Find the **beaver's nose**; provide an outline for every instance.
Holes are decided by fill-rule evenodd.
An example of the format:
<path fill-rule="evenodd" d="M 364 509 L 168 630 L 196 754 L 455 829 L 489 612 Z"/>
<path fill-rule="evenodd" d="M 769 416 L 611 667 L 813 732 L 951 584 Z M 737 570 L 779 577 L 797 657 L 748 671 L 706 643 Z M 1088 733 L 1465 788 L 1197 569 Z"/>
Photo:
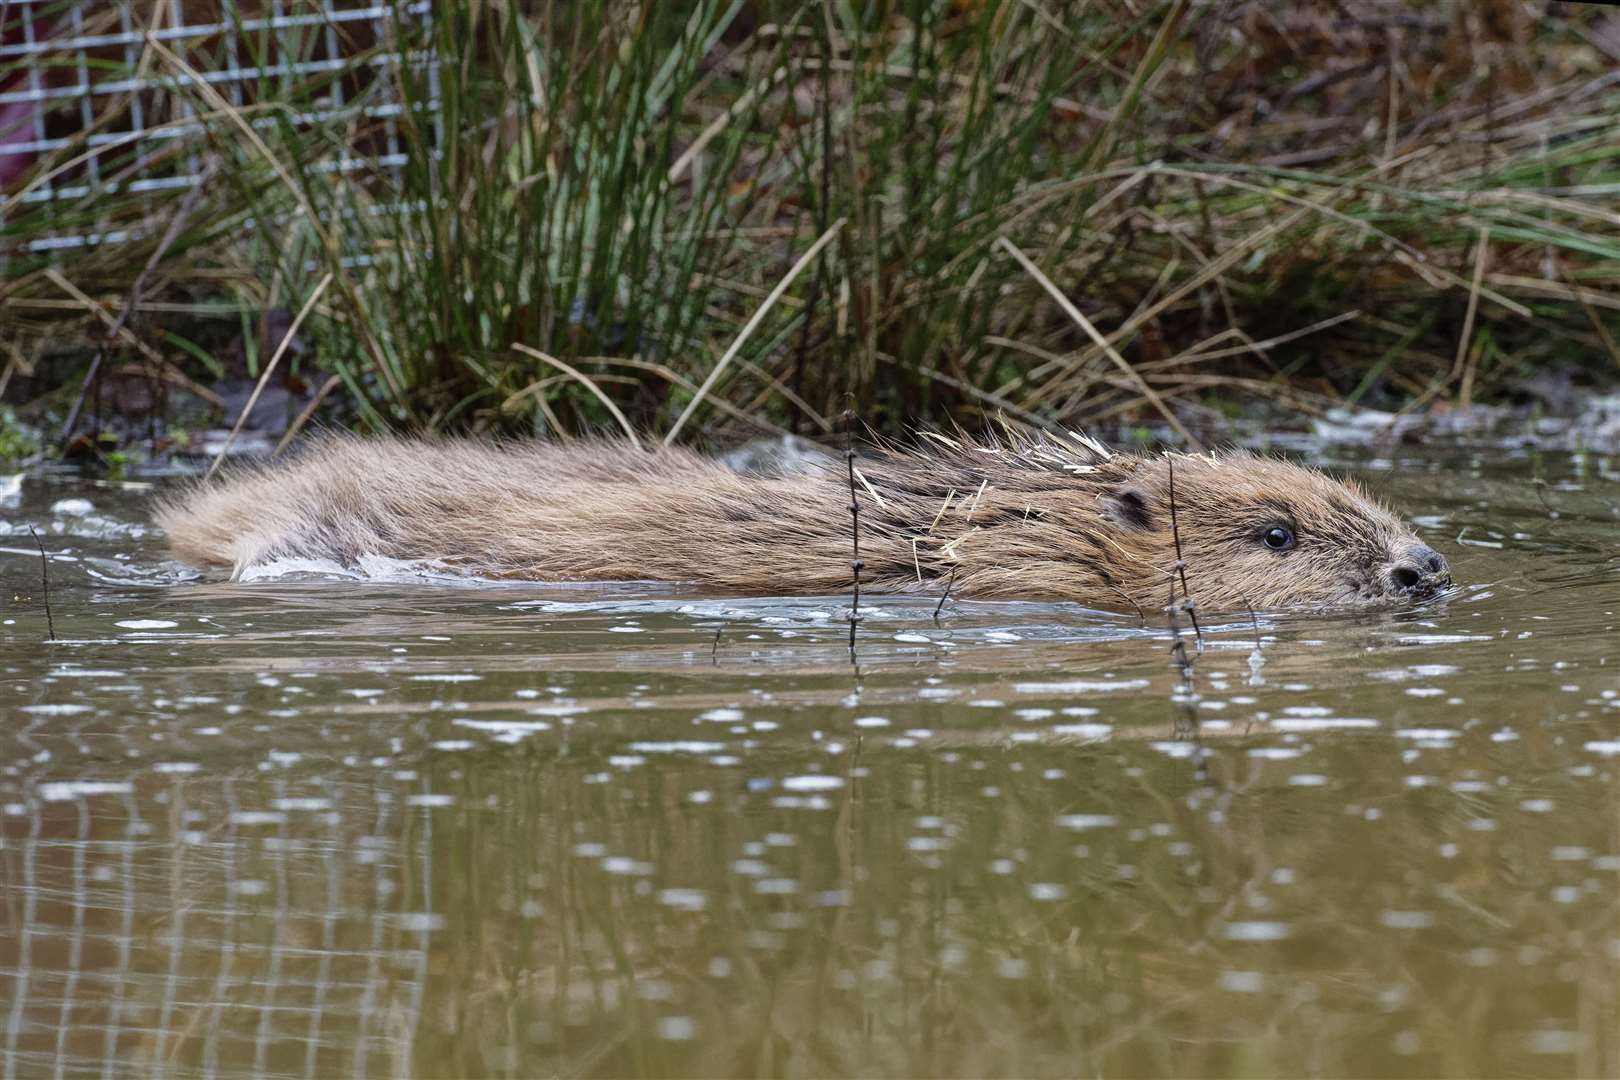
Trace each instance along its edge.
<path fill-rule="evenodd" d="M 1389 572 L 1390 579 L 1396 591 L 1416 596 L 1427 596 L 1450 584 L 1449 566 L 1442 555 L 1419 542 L 1409 547 L 1396 559 Z"/>

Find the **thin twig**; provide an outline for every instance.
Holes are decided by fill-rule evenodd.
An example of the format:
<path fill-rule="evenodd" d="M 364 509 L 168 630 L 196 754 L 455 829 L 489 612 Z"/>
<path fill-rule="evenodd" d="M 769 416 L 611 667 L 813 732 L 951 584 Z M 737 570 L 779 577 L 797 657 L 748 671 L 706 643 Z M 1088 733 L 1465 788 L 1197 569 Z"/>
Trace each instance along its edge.
<path fill-rule="evenodd" d="M 716 381 L 795 279 L 831 241 L 844 226 L 846 219 L 840 218 L 831 225 L 799 259 L 784 277 L 771 291 L 712 369 L 663 439 L 665 446 L 671 445 L 689 418 L 706 397 Z"/>
<path fill-rule="evenodd" d="M 1169 471 L 1169 501 L 1172 524 L 1172 532 L 1176 555 L 1175 570 L 1179 576 L 1183 595 L 1183 603 L 1195 632 L 1198 654 L 1201 655 L 1203 648 L 1202 636 L 1196 613 L 1196 602 L 1192 596 L 1187 582 L 1186 567 L 1180 539 L 1174 481 L 1174 455 L 1166 455 Z M 1174 581 L 1172 581 L 1172 604 L 1174 604 Z"/>
<path fill-rule="evenodd" d="M 271 457 L 278 457 L 310 419 L 323 400 L 342 382 L 340 376 L 332 375 L 322 385 L 309 403 L 295 418 L 272 451 Z"/>
<path fill-rule="evenodd" d="M 1190 677 L 1191 665 L 1186 652 L 1180 629 L 1175 591 L 1176 585 L 1176 576 L 1173 574 L 1169 576 L 1169 597 L 1167 611 L 1169 626 L 1173 639 L 1171 653 L 1172 661 L 1179 669 L 1184 680 Z"/>
<path fill-rule="evenodd" d="M 552 365 L 582 384 L 598 399 L 616 420 L 633 446 L 638 450 L 642 449 L 640 441 L 628 419 L 613 401 L 603 392 L 598 384 L 570 365 L 546 353 L 521 343 L 513 343 L 512 348 L 518 351 Z"/>
<path fill-rule="evenodd" d="M 41 557 L 42 590 L 43 604 L 47 618 L 49 640 L 54 642 L 56 638 L 54 632 L 54 623 L 49 598 L 48 559 L 40 539 L 34 527 L 30 524 L 28 530 L 35 540 Z"/>
<path fill-rule="evenodd" d="M 269 379 L 303 323 L 335 276 L 329 271 L 321 280 L 302 306 L 271 357 L 226 439 L 218 451 L 205 476 L 205 481 L 211 479 L 218 469 L 235 438 L 247 421 Z"/>
<path fill-rule="evenodd" d="M 1200 444 L 1173 413 L 1163 399 L 1118 352 L 1087 318 L 1032 260 L 1006 237 L 1002 236 L 997 241 L 1044 290 L 1056 301 L 1059 306 L 1109 358 L 1132 383 L 1137 392 L 1150 402 L 1185 442 L 1193 448 L 1201 448 Z"/>
<path fill-rule="evenodd" d="M 854 420 L 853 410 L 845 413 L 846 427 L 846 448 L 845 453 L 848 475 L 852 529 L 852 558 L 850 564 L 852 572 L 852 605 L 849 617 L 849 648 L 852 661 L 855 654 L 856 628 L 859 621 L 860 577 L 864 564 L 860 557 L 859 538 L 859 512 L 854 463 L 856 455 L 852 441 L 852 431 Z"/>
<path fill-rule="evenodd" d="M 1466 409 L 1471 405 L 1473 387 L 1479 358 L 1471 348 L 1474 326 L 1481 286 L 1488 255 L 1489 228 L 1483 226 L 1479 228 L 1474 269 L 1462 332 L 1460 336 L 1454 366 L 1454 374 L 1460 372 L 1461 380 L 1458 397 L 1459 406 Z"/>
<path fill-rule="evenodd" d="M 940 621 L 940 615 L 944 605 L 949 597 L 958 569 L 958 565 L 952 565 L 945 589 L 933 613 L 933 621 L 937 626 Z"/>

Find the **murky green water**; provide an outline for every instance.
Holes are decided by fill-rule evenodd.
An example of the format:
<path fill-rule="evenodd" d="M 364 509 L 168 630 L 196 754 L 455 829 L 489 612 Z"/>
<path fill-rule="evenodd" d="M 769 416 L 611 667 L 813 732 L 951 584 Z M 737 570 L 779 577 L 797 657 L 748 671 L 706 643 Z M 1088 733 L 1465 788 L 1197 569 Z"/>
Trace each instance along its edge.
<path fill-rule="evenodd" d="M 1609 458 L 1496 456 L 1380 462 L 1365 471 L 1451 560 L 1463 588 L 1417 611 L 1262 619 L 1263 652 L 1246 617 L 1209 626 L 1191 700 L 1179 700 L 1164 634 L 1060 605 L 959 603 L 872 602 L 851 667 L 843 600 L 702 600 L 659 588 L 563 589 L 352 583 L 178 584 L 136 490 L 31 476 L 0 510 L 0 1057 L 6 1075 L 999 1075 L 1613 1076 L 1620 1071 L 1616 993 L 1620 964 L 1620 464 Z M 50 550 L 55 643 L 48 643 L 29 522 Z"/>

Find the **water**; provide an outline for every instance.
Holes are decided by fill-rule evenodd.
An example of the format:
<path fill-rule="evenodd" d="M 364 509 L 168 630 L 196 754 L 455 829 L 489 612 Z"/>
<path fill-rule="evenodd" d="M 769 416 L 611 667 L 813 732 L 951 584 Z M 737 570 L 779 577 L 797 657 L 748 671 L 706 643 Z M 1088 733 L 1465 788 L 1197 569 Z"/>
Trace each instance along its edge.
<path fill-rule="evenodd" d="M 1614 458 L 1493 453 L 1359 464 L 1452 562 L 1461 588 L 1422 609 L 1212 621 L 1189 695 L 1168 663 L 1165 632 L 1060 605 L 954 603 L 872 600 L 851 666 L 843 599 L 714 601 L 655 586 L 566 588 L 269 581 L 232 586 L 184 580 L 145 523 L 145 489 L 32 476 L 0 501 L 0 1051 L 4 1075 L 1240 1075 L 1615 1075 L 1620 954 L 1620 545 L 1620 479 Z M 48 643 L 30 522 L 51 554 L 53 643 Z"/>

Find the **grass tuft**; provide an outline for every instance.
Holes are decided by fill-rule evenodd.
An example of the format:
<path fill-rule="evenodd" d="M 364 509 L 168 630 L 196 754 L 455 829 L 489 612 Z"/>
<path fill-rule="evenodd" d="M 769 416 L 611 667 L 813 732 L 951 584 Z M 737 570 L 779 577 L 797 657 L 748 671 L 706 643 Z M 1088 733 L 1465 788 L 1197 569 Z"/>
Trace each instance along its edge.
<path fill-rule="evenodd" d="M 1600 7 L 1429 3 L 1364 9 L 1314 1 L 1281 7 L 1104 0 L 1079 7 L 999 0 L 803 5 L 704 0 L 685 5 L 444 1 L 423 21 L 399 12 L 389 37 L 345 37 L 342 66 L 307 76 L 267 76 L 234 99 L 198 76 L 229 60 L 225 38 L 145 39 L 131 54 L 90 56 L 96 80 L 151 76 L 159 89 L 99 96 L 94 116 L 45 119 L 75 136 L 0 188 L 0 390 L 27 415 L 63 417 L 96 349 L 192 380 L 266 373 L 273 313 L 312 309 L 288 371 L 326 388 L 365 427 L 557 433 L 609 428 L 715 441 L 780 429 L 827 435 L 849 394 L 873 428 L 1001 415 L 1029 424 L 1161 420 L 1189 444 L 1191 418 L 1261 400 L 1308 414 L 1342 402 L 1404 408 L 1521 399 L 1546 377 L 1612 381 L 1620 371 L 1620 67 L 1612 14 Z M 238 35 L 236 62 L 275 71 L 280 60 L 329 56 L 327 27 Z M 37 71 L 46 81 L 79 77 L 67 55 L 0 60 L 0 91 Z M 117 177 L 178 175 L 201 159 L 212 163 L 203 187 L 133 191 Z M 115 137 L 135 106 L 174 138 L 139 144 Z M 88 230 L 122 242 L 37 251 L 39 240 Z M 36 201 L 45 183 L 85 185 L 77 199 Z M 168 6 L 151 4 L 141 29 L 161 30 Z M 117 21 L 96 12 L 85 33 Z"/>

